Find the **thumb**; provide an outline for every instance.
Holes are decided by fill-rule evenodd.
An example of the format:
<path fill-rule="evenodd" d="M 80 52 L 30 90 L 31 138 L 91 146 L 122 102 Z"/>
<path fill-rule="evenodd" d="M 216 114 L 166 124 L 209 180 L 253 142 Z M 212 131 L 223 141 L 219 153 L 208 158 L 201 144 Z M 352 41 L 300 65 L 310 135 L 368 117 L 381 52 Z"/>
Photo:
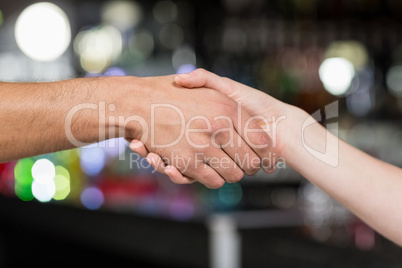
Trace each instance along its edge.
<path fill-rule="evenodd" d="M 182 74 L 175 77 L 175 81 L 178 85 L 189 88 L 195 88 L 204 87 L 213 89 L 218 91 L 224 94 L 229 96 L 233 94 L 235 90 L 232 86 L 232 80 L 225 78 L 219 76 L 215 74 L 204 69 L 199 69 L 187 74 Z"/>

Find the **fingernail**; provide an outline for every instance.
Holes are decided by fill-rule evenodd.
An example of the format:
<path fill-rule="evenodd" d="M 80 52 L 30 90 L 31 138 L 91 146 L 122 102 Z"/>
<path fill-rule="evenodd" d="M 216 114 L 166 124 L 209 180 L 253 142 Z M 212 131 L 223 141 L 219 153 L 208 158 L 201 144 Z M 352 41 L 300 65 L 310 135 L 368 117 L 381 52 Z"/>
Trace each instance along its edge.
<path fill-rule="evenodd" d="M 187 74 L 181 74 L 177 76 L 182 79 L 187 79 L 191 77 L 191 74 L 189 73 L 185 73 Z"/>
<path fill-rule="evenodd" d="M 166 173 L 166 174 L 171 175 L 167 173 L 171 173 L 173 169 L 173 168 L 174 167 L 169 165 L 165 167 L 164 170 Z"/>
<path fill-rule="evenodd" d="M 269 174 L 271 174 L 276 171 L 276 166 L 273 167 L 268 169 L 264 169 L 265 172 Z"/>
<path fill-rule="evenodd" d="M 134 140 L 130 143 L 129 147 L 131 147 L 129 148 L 133 150 L 139 148 L 139 142 L 138 144 L 139 141 Z"/>
<path fill-rule="evenodd" d="M 165 174 L 170 178 L 172 177 L 172 173 L 173 167 L 171 166 L 166 166 L 164 169 Z"/>

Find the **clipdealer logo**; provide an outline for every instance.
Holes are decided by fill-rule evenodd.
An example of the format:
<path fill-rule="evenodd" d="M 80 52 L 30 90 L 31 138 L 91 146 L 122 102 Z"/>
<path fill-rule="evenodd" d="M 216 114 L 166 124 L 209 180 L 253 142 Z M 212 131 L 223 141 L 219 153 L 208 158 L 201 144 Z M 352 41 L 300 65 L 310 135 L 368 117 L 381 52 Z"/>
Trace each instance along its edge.
<path fill-rule="evenodd" d="M 340 102 L 336 101 L 332 103 L 325 106 L 324 111 L 324 117 L 322 116 L 321 109 L 316 111 L 303 122 L 302 129 L 302 144 L 305 149 L 313 156 L 317 159 L 333 167 L 337 167 L 339 164 L 339 141 L 338 137 L 339 133 L 339 127 L 338 122 L 326 123 L 325 126 L 327 130 L 326 135 L 326 139 L 325 148 L 322 152 L 311 147 L 307 144 L 306 140 L 307 140 L 305 132 L 308 127 L 319 122 L 331 121 L 339 116 L 339 103 Z"/>
<path fill-rule="evenodd" d="M 65 131 L 67 139 L 77 147 L 87 150 L 95 148 L 112 148 L 117 146 L 118 142 L 111 143 L 101 142 L 88 144 L 80 141 L 75 137 L 72 128 L 75 114 L 82 110 L 92 110 L 97 113 L 99 129 L 99 140 L 121 137 L 125 135 L 125 126 L 134 121 L 139 124 L 143 132 L 140 139 L 143 145 L 149 140 L 151 147 L 159 150 L 173 147 L 182 142 L 188 145 L 194 155 L 177 155 L 177 150 L 171 151 L 169 155 L 164 154 L 163 161 L 175 166 L 179 165 L 187 168 L 190 164 L 194 164 L 207 162 L 211 165 L 221 168 L 230 168 L 221 157 L 210 157 L 201 153 L 205 148 L 214 147 L 222 150 L 226 148 L 242 149 L 242 140 L 235 137 L 242 134 L 245 142 L 253 149 L 260 148 L 276 148 L 277 126 L 287 116 L 273 116 L 269 119 L 261 115 L 250 116 L 242 121 L 242 114 L 241 103 L 238 103 L 238 113 L 235 119 L 223 114 L 210 118 L 200 114 L 196 114 L 186 119 L 184 112 L 174 105 L 163 103 L 152 104 L 150 108 L 150 115 L 147 119 L 135 114 L 130 116 L 125 116 L 107 113 L 116 111 L 116 107 L 113 103 L 108 105 L 103 100 L 97 104 L 93 103 L 84 103 L 74 106 L 67 114 L 65 120 Z M 166 132 L 158 132 L 158 122 L 163 122 L 163 117 L 168 111 L 176 117 L 172 119 L 173 127 L 179 132 L 172 134 L 169 140 L 165 139 Z M 274 152 L 269 152 L 261 161 L 265 163 L 265 169 L 273 166 L 280 167 L 285 167 L 285 159 Z M 236 151 L 234 155 L 236 163 L 240 163 L 242 167 L 254 167 L 256 159 L 252 158 L 249 152 L 241 156 Z M 249 136 L 260 132 L 269 135 L 270 139 L 260 144 L 253 143 Z M 118 134 L 105 127 L 106 123 L 116 123 L 120 126 Z M 204 135 L 202 139 L 192 138 L 193 133 Z M 130 163 L 141 161 L 138 157 L 134 159 L 130 153 Z M 119 152 L 119 160 L 125 160 L 126 154 Z M 222 132 L 225 138 L 221 139 Z M 217 122 L 221 122 L 218 128 Z M 258 165 L 261 159 L 258 158 Z"/>

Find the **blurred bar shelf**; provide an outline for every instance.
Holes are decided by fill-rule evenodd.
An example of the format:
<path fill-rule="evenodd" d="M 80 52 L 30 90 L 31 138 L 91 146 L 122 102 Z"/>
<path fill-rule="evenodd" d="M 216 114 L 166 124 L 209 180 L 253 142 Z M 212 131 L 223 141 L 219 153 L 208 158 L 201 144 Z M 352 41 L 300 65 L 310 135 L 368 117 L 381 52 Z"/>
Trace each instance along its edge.
<path fill-rule="evenodd" d="M 135 267 L 214 267 L 213 257 L 210 253 L 214 241 L 213 218 L 228 219 L 233 225 L 233 231 L 239 235 L 239 256 L 235 256 L 239 262 L 238 267 L 266 267 L 271 265 L 285 267 L 322 267 L 330 262 L 336 267 L 380 267 L 396 267 L 402 263 L 401 255 L 391 251 L 361 251 L 355 248 L 332 246 L 313 241 L 302 234 L 303 216 L 298 210 L 282 211 L 254 211 L 212 214 L 202 219 L 182 222 L 163 218 L 146 216 L 133 213 L 111 211 L 104 209 L 93 211 L 55 203 L 24 202 L 16 198 L 0 197 L 1 236 L 7 243 L 8 248 L 0 247 L 0 259 L 7 255 L 6 264 L 53 264 L 57 262 L 68 264 L 75 264 L 82 261 L 97 264 L 142 264 Z M 46 252 L 46 258 L 37 252 Z M 22 251 L 26 257 L 20 258 Z M 386 240 L 381 246 L 386 247 Z M 74 249 L 80 250 L 76 255 Z M 389 245 L 390 250 L 395 248 Z"/>

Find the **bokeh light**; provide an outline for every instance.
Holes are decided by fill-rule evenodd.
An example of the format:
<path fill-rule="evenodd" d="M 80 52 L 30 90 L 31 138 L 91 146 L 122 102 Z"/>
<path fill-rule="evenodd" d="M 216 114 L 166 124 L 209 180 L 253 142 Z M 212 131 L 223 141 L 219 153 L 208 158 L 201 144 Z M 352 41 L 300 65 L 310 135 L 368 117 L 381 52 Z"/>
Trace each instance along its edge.
<path fill-rule="evenodd" d="M 229 206 L 234 206 L 238 204 L 241 201 L 243 193 L 240 184 L 232 184 L 226 183 L 223 187 L 218 190 L 218 195 L 219 199 L 224 205 Z"/>
<path fill-rule="evenodd" d="M 222 2 L 226 10 L 230 13 L 238 13 L 247 8 L 249 0 L 224 0 Z M 262 2 L 261 0 L 260 2 Z"/>
<path fill-rule="evenodd" d="M 351 214 L 346 208 L 342 206 L 320 189 L 314 185 L 308 182 L 304 183 L 299 190 L 299 197 L 304 209 L 304 220 L 307 225 L 312 226 L 312 234 L 313 238 L 320 241 L 324 241 L 328 239 L 333 231 L 327 227 L 331 222 L 335 222 L 338 224 L 345 224 L 348 220 Z"/>
<path fill-rule="evenodd" d="M 31 186 L 33 182 L 33 179 L 31 171 L 34 164 L 33 160 L 29 158 L 25 158 L 27 159 L 22 159 L 18 161 L 14 169 L 15 183 L 15 193 L 21 200 L 25 201 L 29 201 L 33 199 L 34 198 L 32 193 Z"/>
<path fill-rule="evenodd" d="M 104 74 L 102 75 L 107 76 L 126 76 L 126 72 L 121 68 L 117 67 L 112 67 L 108 69 L 104 72 Z"/>
<path fill-rule="evenodd" d="M 82 68 L 88 72 L 93 73 L 100 73 L 106 70 L 120 55 L 122 51 L 122 46 L 123 40 L 120 31 L 113 26 L 108 25 L 101 26 L 82 31 L 77 35 L 74 41 L 74 50 L 79 55 Z"/>
<path fill-rule="evenodd" d="M 394 66 L 389 69 L 386 75 L 386 83 L 390 93 L 395 96 L 398 97 L 402 97 L 402 66 L 398 65 Z"/>
<path fill-rule="evenodd" d="M 146 30 L 140 30 L 135 33 L 129 40 L 128 45 L 129 53 L 139 60 L 143 60 L 151 56 L 154 50 L 154 39 L 152 33 Z"/>
<path fill-rule="evenodd" d="M 187 45 L 185 45 L 176 49 L 173 53 L 172 58 L 172 62 L 173 68 L 177 71 L 181 66 L 189 64 L 195 66 L 196 64 L 196 56 L 195 52 L 193 48 Z"/>
<path fill-rule="evenodd" d="M 52 180 L 45 183 L 41 183 L 38 181 L 34 180 L 32 184 L 32 191 L 33 195 L 38 201 L 43 202 L 47 202 L 51 200 L 55 194 L 56 193 L 56 189 L 55 182 Z"/>
<path fill-rule="evenodd" d="M 349 89 L 351 85 L 352 79 L 354 78 L 355 74 L 354 66 L 347 59 L 341 58 L 328 58 L 323 61 L 319 69 L 319 75 L 322 82 L 326 90 L 330 93 L 334 95 L 339 96 L 344 95 Z"/>
<path fill-rule="evenodd" d="M 163 24 L 171 22 L 176 20 L 178 16 L 178 10 L 177 6 L 174 2 L 170 1 L 160 1 L 155 4 L 155 5 L 153 9 L 153 14 L 156 21 Z"/>
<path fill-rule="evenodd" d="M 69 149 L 71 150 L 67 150 L 56 152 L 53 155 L 57 163 L 65 165 L 69 165 L 76 161 L 78 158 L 78 150 L 76 149 Z"/>
<path fill-rule="evenodd" d="M 142 9 L 139 3 L 132 1 L 125 1 L 120 0 L 116 1 L 109 1 L 104 4 L 102 8 L 101 15 L 102 19 L 105 23 L 113 25 L 122 31 L 126 31 L 138 25 L 142 18 Z"/>
<path fill-rule="evenodd" d="M 84 189 L 81 194 L 81 201 L 83 205 L 87 208 L 91 210 L 93 210 L 97 209 L 101 207 L 104 201 L 104 196 L 101 190 L 96 187 L 89 187 L 85 189 Z"/>
<path fill-rule="evenodd" d="M 50 201 L 53 197 L 56 191 L 55 186 L 54 178 L 56 174 L 56 170 L 54 164 L 50 160 L 46 159 L 38 159 L 32 167 L 32 174 L 33 180 L 31 188 L 34 197 L 41 202 L 46 202 Z"/>
<path fill-rule="evenodd" d="M 324 56 L 326 58 L 333 58 L 338 57 L 346 59 L 353 64 L 355 69 L 360 69 L 366 66 L 368 63 L 369 56 L 366 48 L 363 44 L 357 41 L 335 41 L 330 44 L 326 50 Z"/>
<path fill-rule="evenodd" d="M 46 184 L 52 182 L 55 176 L 55 167 L 53 163 L 47 159 L 40 159 L 35 162 L 35 163 L 32 168 L 32 175 L 33 179 L 39 183 L 44 184 Z"/>
<path fill-rule="evenodd" d="M 196 70 L 197 68 L 197 67 L 191 64 L 185 64 L 181 66 L 180 66 L 177 71 L 176 73 L 178 74 L 189 73 Z"/>
<path fill-rule="evenodd" d="M 171 23 L 173 24 L 168 24 L 161 29 L 159 33 L 159 39 L 162 45 L 166 48 L 171 49 L 175 49 L 181 45 L 184 39 L 184 35 L 183 30 L 179 25 L 175 24 Z"/>
<path fill-rule="evenodd" d="M 67 16 L 62 9 L 51 3 L 44 2 L 34 4 L 26 8 L 20 15 L 17 20 L 15 27 L 15 37 L 19 48 L 29 57 L 37 61 L 51 61 L 56 59 L 62 55 L 65 52 L 69 45 L 71 40 L 71 33 L 70 24 Z"/>
<path fill-rule="evenodd" d="M 99 147 L 103 149 L 105 153 L 105 155 L 109 158 L 114 158 L 124 154 L 126 150 L 128 147 L 128 142 L 123 138 L 116 138 L 112 139 L 109 139 L 98 143 Z"/>
<path fill-rule="evenodd" d="M 54 178 L 55 190 L 55 192 L 53 196 L 53 199 L 58 200 L 63 200 L 67 197 L 70 192 L 70 175 L 69 171 L 65 168 L 61 166 L 56 166 L 55 168 L 56 174 Z"/>
<path fill-rule="evenodd" d="M 366 116 L 369 112 L 373 110 L 375 102 L 375 95 L 372 90 L 374 81 L 374 76 L 372 70 L 366 67 L 366 68 L 362 69 L 356 73 L 356 77 L 355 88 L 353 88 L 351 94 L 346 95 L 346 102 L 348 110 L 354 115 L 359 116 Z"/>
<path fill-rule="evenodd" d="M 194 204 L 187 198 L 179 197 L 175 197 L 170 203 L 169 210 L 170 214 L 174 219 L 181 220 L 187 220 L 191 218 L 194 214 Z"/>
<path fill-rule="evenodd" d="M 98 147 L 88 148 L 90 147 L 84 147 L 80 149 L 80 160 L 81 168 L 87 175 L 91 176 L 95 176 L 99 174 L 102 170 L 105 164 L 106 160 L 106 158 L 105 151 Z"/>
<path fill-rule="evenodd" d="M 286 188 L 278 187 L 271 192 L 271 197 L 273 204 L 280 208 L 285 209 L 291 208 L 296 202 L 296 191 L 290 188 Z"/>
<path fill-rule="evenodd" d="M 245 32 L 241 29 L 240 25 L 236 24 L 234 24 L 226 27 L 223 33 L 222 38 L 222 46 L 224 50 L 224 51 L 228 51 L 233 53 L 237 53 L 242 51 L 246 48 L 247 42 L 247 36 Z"/>
<path fill-rule="evenodd" d="M 2 52 L 4 53 L 0 53 L 0 80 L 6 82 L 10 82 L 20 80 L 23 76 L 24 75 L 21 71 L 21 67 L 23 62 L 22 57 L 17 57 L 14 53 L 8 52 Z"/>

